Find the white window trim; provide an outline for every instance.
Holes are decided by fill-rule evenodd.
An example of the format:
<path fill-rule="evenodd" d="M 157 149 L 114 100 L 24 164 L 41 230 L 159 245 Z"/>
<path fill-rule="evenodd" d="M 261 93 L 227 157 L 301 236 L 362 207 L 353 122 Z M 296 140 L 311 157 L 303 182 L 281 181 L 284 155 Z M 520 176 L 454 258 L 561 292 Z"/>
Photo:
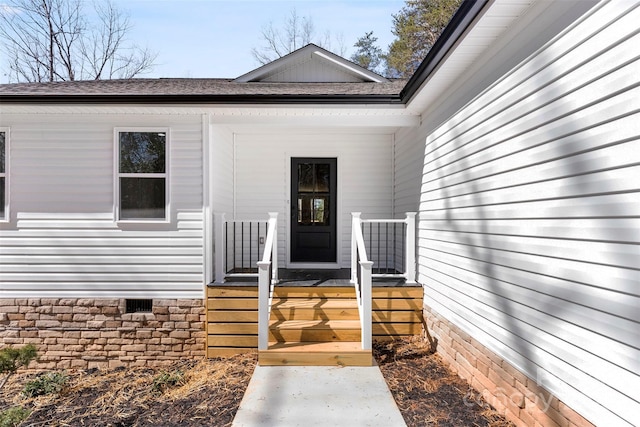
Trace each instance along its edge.
<path fill-rule="evenodd" d="M 170 178 L 170 150 L 171 132 L 170 128 L 162 127 L 116 127 L 114 130 L 114 176 L 114 217 L 116 222 L 121 223 L 171 223 Z M 165 149 L 165 172 L 144 174 L 148 178 L 165 178 L 165 218 L 124 219 L 120 219 L 120 178 L 133 177 L 137 177 L 142 174 L 130 173 L 119 174 L 120 151 L 119 136 L 120 132 L 152 132 L 157 133 L 161 132 L 166 134 Z"/>
<path fill-rule="evenodd" d="M 11 217 L 10 210 L 10 142 L 10 127 L 0 127 L 0 132 L 5 133 L 5 145 L 4 149 L 5 151 L 5 171 L 2 173 L 0 173 L 0 177 L 4 177 L 4 183 L 5 187 L 4 190 L 5 197 L 4 204 L 4 217 L 0 217 L 0 223 L 5 223 L 9 222 Z"/>

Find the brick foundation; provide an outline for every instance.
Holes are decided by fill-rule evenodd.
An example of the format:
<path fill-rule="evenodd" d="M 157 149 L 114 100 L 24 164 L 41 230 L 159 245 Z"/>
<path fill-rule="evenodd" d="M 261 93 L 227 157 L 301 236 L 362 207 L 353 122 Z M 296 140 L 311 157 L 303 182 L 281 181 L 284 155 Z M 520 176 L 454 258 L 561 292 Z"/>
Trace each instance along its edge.
<path fill-rule="evenodd" d="M 434 311 L 425 305 L 424 313 L 432 335 L 438 339 L 437 352 L 458 375 L 469 382 L 489 404 L 519 427 L 593 427 L 593 425 L 531 379 Z M 468 396 L 471 405 L 475 397 Z"/>
<path fill-rule="evenodd" d="M 126 313 L 126 299 L 56 298 L 31 298 L 26 299 L 0 299 L 0 337 L 3 346 L 8 345 L 20 346 L 31 343 L 37 346 L 40 359 L 38 364 L 29 367 L 48 369 L 85 368 L 111 368 L 119 366 L 156 366 L 170 363 L 175 360 L 205 357 L 206 339 L 206 310 L 201 299 L 154 299 L 151 313 Z"/>

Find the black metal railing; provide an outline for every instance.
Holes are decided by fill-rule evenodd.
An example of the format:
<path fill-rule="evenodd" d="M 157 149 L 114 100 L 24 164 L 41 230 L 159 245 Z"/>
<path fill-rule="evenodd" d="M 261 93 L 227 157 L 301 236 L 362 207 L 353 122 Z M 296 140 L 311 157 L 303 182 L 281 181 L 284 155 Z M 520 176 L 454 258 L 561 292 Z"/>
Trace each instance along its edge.
<path fill-rule="evenodd" d="M 258 271 L 257 262 L 261 259 L 264 248 L 268 225 L 268 221 L 227 221 L 224 227 L 225 262 L 225 272 L 228 274 L 246 274 L 257 275 Z"/>
<path fill-rule="evenodd" d="M 393 222 L 381 220 L 368 220 L 362 222 L 363 234 L 369 260 L 374 262 L 373 274 L 403 274 L 405 269 L 407 224 L 403 222 Z"/>

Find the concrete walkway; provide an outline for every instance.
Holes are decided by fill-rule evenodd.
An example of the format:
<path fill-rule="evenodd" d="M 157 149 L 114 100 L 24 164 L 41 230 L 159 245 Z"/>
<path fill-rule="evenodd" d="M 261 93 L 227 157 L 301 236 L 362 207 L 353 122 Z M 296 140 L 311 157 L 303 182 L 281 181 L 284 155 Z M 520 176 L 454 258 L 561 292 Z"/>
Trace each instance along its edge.
<path fill-rule="evenodd" d="M 407 427 L 378 367 L 339 367 L 263 366 L 257 365 L 232 425 L 234 427 L 293 427 L 297 426 L 312 427 L 316 426 L 357 427 L 366 426 Z"/>

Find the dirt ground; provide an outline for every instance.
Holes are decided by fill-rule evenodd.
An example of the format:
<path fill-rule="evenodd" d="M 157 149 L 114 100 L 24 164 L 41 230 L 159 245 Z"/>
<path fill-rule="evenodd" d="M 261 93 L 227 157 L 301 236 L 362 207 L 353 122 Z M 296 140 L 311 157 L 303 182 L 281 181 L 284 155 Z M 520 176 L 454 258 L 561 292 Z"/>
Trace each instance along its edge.
<path fill-rule="evenodd" d="M 11 407 L 20 406 L 31 411 L 29 417 L 19 426 L 101 426 L 105 427 L 164 426 L 228 426 L 232 422 L 256 363 L 256 355 L 240 355 L 232 358 L 181 362 L 162 369 L 134 368 L 105 371 L 95 370 L 68 371 L 66 385 L 57 393 L 35 397 L 25 397 L 22 392 L 26 383 L 38 377 L 38 373 L 22 373 L 14 375 L 0 392 L 0 412 Z M 513 425 L 485 405 L 469 403 L 474 392 L 467 383 L 452 373 L 438 356 L 429 352 L 427 345 L 415 339 L 375 344 L 374 354 L 392 393 L 409 427 L 425 426 L 442 427 L 448 426 L 505 427 Z"/>

